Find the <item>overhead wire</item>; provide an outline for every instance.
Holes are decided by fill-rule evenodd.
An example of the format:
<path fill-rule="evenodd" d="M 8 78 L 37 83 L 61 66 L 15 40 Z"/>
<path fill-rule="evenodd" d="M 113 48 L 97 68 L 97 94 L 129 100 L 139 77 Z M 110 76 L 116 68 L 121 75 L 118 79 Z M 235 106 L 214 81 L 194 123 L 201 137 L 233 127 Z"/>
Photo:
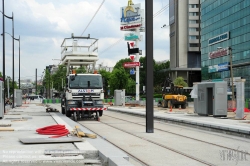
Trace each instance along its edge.
<path fill-rule="evenodd" d="M 93 20 L 100 9 L 105 1 L 106 0 L 103 0 L 99 7 L 92 18 L 91 19 L 90 21 L 84 30 L 81 35 L 82 36 L 92 21 Z"/>
<path fill-rule="evenodd" d="M 119 39 L 111 45 L 99 53 L 100 54 L 101 54 L 105 52 L 117 44 L 122 41 L 123 37 Z M 166 5 L 153 15 L 153 19 L 154 18 L 158 16 L 169 7 L 169 4 Z"/>

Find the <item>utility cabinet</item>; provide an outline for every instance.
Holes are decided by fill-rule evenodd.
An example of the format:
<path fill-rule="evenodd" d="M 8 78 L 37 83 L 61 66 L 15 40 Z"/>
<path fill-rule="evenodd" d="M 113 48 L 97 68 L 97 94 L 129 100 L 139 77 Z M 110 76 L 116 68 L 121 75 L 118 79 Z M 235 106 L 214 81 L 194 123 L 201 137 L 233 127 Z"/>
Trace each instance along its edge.
<path fill-rule="evenodd" d="M 114 105 L 117 106 L 125 106 L 125 89 L 121 90 L 115 90 L 114 93 Z"/>
<path fill-rule="evenodd" d="M 207 116 L 210 115 L 222 117 L 222 116 L 226 117 L 227 115 L 227 83 L 225 82 L 202 82 L 197 84 L 198 88 L 198 97 L 196 101 L 195 100 L 196 112 L 199 115 L 203 115 Z"/>
<path fill-rule="evenodd" d="M 22 90 L 18 89 L 14 89 L 15 104 L 15 106 L 19 107 L 22 106 Z"/>

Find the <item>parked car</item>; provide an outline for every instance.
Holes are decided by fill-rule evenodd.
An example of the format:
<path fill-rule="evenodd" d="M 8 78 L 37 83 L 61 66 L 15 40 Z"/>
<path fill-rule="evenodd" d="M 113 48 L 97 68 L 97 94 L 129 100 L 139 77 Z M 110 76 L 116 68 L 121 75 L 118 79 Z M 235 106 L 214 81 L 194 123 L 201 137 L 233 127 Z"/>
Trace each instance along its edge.
<path fill-rule="evenodd" d="M 45 99 L 43 96 L 39 95 L 30 95 L 27 97 L 31 100 L 40 100 L 38 101 Z"/>

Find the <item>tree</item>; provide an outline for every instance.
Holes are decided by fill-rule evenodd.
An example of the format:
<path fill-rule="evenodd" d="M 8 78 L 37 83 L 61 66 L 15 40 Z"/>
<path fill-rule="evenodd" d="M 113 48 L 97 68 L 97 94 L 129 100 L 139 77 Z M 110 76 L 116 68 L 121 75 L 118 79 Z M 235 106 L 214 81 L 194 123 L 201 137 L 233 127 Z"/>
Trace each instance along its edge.
<path fill-rule="evenodd" d="M 113 92 L 116 89 L 126 89 L 127 87 L 129 76 L 129 75 L 125 70 L 124 68 L 117 68 L 112 71 L 108 84 L 109 83 L 111 91 Z"/>
<path fill-rule="evenodd" d="M 63 91 L 63 89 L 62 82 L 64 86 L 65 85 L 66 71 L 66 66 L 62 65 L 60 65 L 59 64 L 58 69 L 55 74 L 54 73 L 51 77 L 51 79 L 53 83 L 53 88 L 54 88 L 58 91 Z M 81 69 L 78 71 L 82 71 Z"/>
<path fill-rule="evenodd" d="M 106 71 L 107 70 L 100 70 L 99 72 L 102 76 L 104 79 L 104 84 L 105 82 L 103 89 L 104 87 L 105 95 L 106 97 L 108 95 L 107 91 L 109 90 L 108 86 L 109 84 L 108 83 L 110 79 L 111 73 Z"/>
<path fill-rule="evenodd" d="M 126 59 L 120 59 L 122 60 L 118 61 L 114 67 L 114 69 L 123 68 L 124 68 L 123 65 L 123 63 L 127 62 L 131 62 L 133 61 L 129 58 L 124 58 Z M 129 72 L 129 68 L 125 69 L 125 70 Z"/>
<path fill-rule="evenodd" d="M 184 81 L 183 77 L 178 77 L 174 80 L 173 84 L 174 82 L 174 85 L 183 86 L 184 87 L 188 87 L 187 83 Z"/>
<path fill-rule="evenodd" d="M 86 73 L 86 69 L 82 66 L 76 69 L 76 73 L 80 73 L 78 74 L 82 73 Z"/>

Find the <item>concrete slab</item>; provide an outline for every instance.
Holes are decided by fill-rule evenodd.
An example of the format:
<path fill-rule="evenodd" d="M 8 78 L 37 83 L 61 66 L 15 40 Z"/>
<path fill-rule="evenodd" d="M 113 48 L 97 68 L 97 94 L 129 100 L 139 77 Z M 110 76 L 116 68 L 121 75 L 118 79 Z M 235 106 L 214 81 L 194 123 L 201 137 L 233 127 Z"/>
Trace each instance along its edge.
<path fill-rule="evenodd" d="M 109 163 L 108 166 L 133 166 L 130 162 L 121 157 L 110 157 L 108 163 Z"/>
<path fill-rule="evenodd" d="M 84 152 L 84 157 L 90 159 L 97 159 L 99 157 L 98 152 L 99 151 L 88 142 L 86 141 L 84 142 L 78 143 L 74 143 L 74 144 L 77 148 L 78 149 Z"/>

